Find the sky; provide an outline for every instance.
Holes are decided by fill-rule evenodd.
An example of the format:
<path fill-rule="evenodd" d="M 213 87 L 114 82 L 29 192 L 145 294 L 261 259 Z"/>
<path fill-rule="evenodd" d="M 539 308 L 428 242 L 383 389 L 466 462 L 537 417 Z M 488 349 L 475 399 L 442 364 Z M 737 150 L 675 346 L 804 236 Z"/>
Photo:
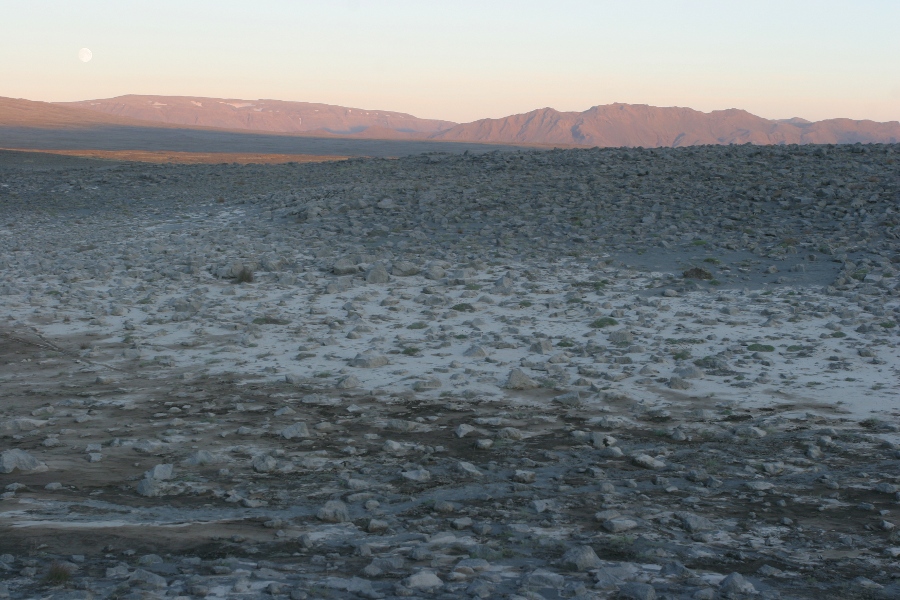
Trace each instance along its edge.
<path fill-rule="evenodd" d="M 574 112 L 613 102 L 688 107 L 705 111 L 739 107 L 768 118 L 900 120 L 900 0 L 811 1 L 729 0 L 553 0 L 215 0 L 78 0 L 0 0 L 0 96 L 49 101 L 69 101 L 137 94 L 177 95 L 318 102 L 359 108 L 389 110 L 461 122 L 520 113 L 546 106 Z M 85 64 L 77 56 L 80 48 L 90 48 L 94 57 Z"/>

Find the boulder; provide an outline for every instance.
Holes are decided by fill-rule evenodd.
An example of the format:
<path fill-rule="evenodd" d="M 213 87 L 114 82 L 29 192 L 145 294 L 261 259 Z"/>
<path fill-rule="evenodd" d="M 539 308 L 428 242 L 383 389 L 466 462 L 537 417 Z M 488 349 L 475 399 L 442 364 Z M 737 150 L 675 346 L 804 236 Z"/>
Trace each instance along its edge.
<path fill-rule="evenodd" d="M 48 469 L 46 465 L 35 458 L 30 454 L 20 449 L 10 449 L 0 453 L 0 473 L 11 473 L 17 469 L 22 472 L 42 472 Z"/>
<path fill-rule="evenodd" d="M 519 369 L 516 368 L 511 370 L 508 376 L 506 387 L 507 389 L 520 390 L 536 389 L 541 385 Z"/>

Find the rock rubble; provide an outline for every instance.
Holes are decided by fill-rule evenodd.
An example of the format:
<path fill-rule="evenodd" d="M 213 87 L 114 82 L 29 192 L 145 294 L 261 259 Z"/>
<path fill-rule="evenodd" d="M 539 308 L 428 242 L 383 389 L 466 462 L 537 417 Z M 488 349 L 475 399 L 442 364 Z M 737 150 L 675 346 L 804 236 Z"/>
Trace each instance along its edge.
<path fill-rule="evenodd" d="M 5 317 L 0 327 L 0 581 L 0 597 L 21 598 L 896 598 L 900 593 L 900 423 L 898 334 L 900 317 L 900 146 L 850 145 L 541 151 L 468 155 L 432 154 L 397 159 L 297 165 L 153 166 L 0 153 L 0 295 Z"/>

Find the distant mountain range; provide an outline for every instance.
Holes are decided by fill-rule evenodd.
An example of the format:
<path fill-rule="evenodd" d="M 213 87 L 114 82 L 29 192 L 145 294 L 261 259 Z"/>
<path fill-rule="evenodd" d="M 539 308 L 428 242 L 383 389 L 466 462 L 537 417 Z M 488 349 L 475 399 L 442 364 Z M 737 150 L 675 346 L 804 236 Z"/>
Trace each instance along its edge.
<path fill-rule="evenodd" d="M 59 105 L 139 120 L 191 127 L 197 126 L 233 130 L 312 135 L 349 135 L 390 139 L 413 137 L 420 139 L 453 127 L 456 123 L 446 121 L 422 119 L 403 113 L 342 107 L 333 105 L 273 100 L 247 100 L 194 97 L 144 96 L 129 95 L 108 99 L 64 103 Z"/>
<path fill-rule="evenodd" d="M 686 108 L 623 104 L 598 105 L 582 112 L 562 112 L 547 108 L 496 119 L 484 119 L 464 124 L 419 118 L 403 113 L 300 102 L 189 97 L 128 95 L 115 98 L 65 103 L 46 103 L 0 97 L 0 127 L 55 129 L 94 128 L 101 126 L 123 126 L 226 130 L 230 131 L 356 139 L 421 140 L 571 147 L 676 147 L 706 144 L 900 143 L 900 121 L 878 122 L 865 120 L 835 119 L 812 122 L 802 119 L 768 120 L 736 108 L 706 113 Z"/>

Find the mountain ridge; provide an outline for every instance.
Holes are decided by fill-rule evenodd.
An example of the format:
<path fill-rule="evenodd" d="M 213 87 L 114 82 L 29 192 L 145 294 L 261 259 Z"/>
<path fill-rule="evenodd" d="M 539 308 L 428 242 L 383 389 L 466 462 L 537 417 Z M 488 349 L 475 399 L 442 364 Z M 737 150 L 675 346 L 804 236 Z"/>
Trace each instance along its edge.
<path fill-rule="evenodd" d="M 594 106 L 584 111 L 561 111 L 548 107 L 499 118 L 488 118 L 460 124 L 437 119 L 421 119 L 409 114 L 390 111 L 361 109 L 316 103 L 179 96 L 151 96 L 132 95 L 106 99 L 59 103 L 49 103 L 0 97 L 0 127 L 50 128 L 94 128 L 108 125 L 163 128 L 224 130 L 236 132 L 344 139 L 445 141 L 487 144 L 574 147 L 671 147 L 749 143 L 758 145 L 789 144 L 900 143 L 900 123 L 838 118 L 813 122 L 798 117 L 770 120 L 737 108 L 703 112 L 683 107 L 656 107 L 648 105 L 618 103 Z"/>

